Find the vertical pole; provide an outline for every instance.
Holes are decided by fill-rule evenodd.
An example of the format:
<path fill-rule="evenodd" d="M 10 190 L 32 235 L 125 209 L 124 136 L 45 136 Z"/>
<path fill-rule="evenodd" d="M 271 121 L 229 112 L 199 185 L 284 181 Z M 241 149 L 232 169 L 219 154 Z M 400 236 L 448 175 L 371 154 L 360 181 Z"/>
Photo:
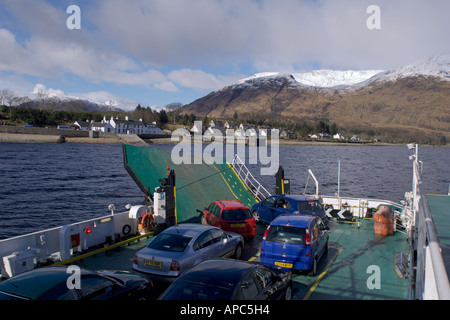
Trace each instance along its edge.
<path fill-rule="evenodd" d="M 339 199 L 340 196 L 340 161 L 339 159 L 338 166 L 338 190 L 337 195 Z"/>

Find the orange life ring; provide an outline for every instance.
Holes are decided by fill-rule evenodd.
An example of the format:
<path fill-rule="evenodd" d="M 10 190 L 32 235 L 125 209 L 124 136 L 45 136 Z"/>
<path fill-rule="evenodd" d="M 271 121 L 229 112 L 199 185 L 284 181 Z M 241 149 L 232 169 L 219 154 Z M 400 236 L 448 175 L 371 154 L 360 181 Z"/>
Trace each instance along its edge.
<path fill-rule="evenodd" d="M 146 213 L 142 218 L 140 226 L 141 226 L 141 230 L 143 230 L 146 232 L 150 231 L 152 228 L 154 224 L 154 218 L 152 214 L 148 213 Z"/>

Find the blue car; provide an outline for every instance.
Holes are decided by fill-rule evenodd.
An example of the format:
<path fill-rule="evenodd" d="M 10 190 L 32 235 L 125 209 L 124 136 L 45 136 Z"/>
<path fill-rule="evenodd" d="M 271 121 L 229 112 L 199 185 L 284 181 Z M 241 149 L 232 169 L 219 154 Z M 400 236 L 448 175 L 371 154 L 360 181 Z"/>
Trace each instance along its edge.
<path fill-rule="evenodd" d="M 276 267 L 287 270 L 308 271 L 311 276 L 316 275 L 318 263 L 322 256 L 328 252 L 328 242 L 329 236 L 327 231 L 328 229 L 320 218 L 315 216 L 295 215 L 281 215 L 272 221 L 265 232 L 261 245 L 260 258 L 261 264 L 272 267 Z"/>
<path fill-rule="evenodd" d="M 324 222 L 328 222 L 324 208 L 321 202 L 317 199 L 301 195 L 273 195 L 266 198 L 262 201 L 253 205 L 251 210 L 256 222 L 263 222 L 267 224 L 271 223 L 271 221 L 280 215 L 285 214 L 289 214 L 312 215 L 320 217 Z"/>

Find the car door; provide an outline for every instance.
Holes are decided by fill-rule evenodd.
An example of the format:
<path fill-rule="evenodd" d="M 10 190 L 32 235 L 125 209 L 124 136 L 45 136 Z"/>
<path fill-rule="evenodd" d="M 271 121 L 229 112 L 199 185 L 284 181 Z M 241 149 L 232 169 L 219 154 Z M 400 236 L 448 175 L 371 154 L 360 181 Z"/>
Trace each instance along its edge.
<path fill-rule="evenodd" d="M 220 257 L 227 256 L 233 253 L 234 253 L 234 246 L 228 240 L 227 234 L 222 230 L 220 229 L 213 229 L 209 231 L 211 231 L 212 241 L 213 242 L 210 247 L 209 250 L 213 251 L 215 255 L 215 257 Z"/>
<path fill-rule="evenodd" d="M 263 222 L 270 223 L 273 219 L 273 214 L 276 208 L 275 209 L 276 201 L 276 197 L 272 196 L 271 196 L 262 201 L 261 204 L 259 212 L 260 218 Z"/>
<path fill-rule="evenodd" d="M 211 210 L 210 221 L 210 225 L 218 227 L 219 225 L 219 220 L 221 209 L 220 207 L 215 204 L 214 205 L 212 212 Z"/>
<path fill-rule="evenodd" d="M 272 213 L 272 220 L 282 214 L 288 214 L 292 213 L 292 208 L 291 210 L 292 205 L 290 201 L 287 199 L 280 197 L 275 197 L 275 204 L 274 209 Z"/>
<path fill-rule="evenodd" d="M 239 285 L 237 296 L 236 295 L 237 300 L 253 300 L 259 297 L 259 288 L 252 273 L 250 273 L 243 278 Z"/>
<path fill-rule="evenodd" d="M 321 227 L 321 223 L 323 224 L 321 220 L 317 217 L 312 224 L 311 230 L 312 236 L 312 243 L 315 254 L 319 259 L 322 254 L 323 250 L 325 247 L 326 239 L 325 230 L 326 229 Z"/>
<path fill-rule="evenodd" d="M 257 268 L 253 273 L 260 291 L 259 295 L 257 299 L 260 300 L 276 300 L 280 298 L 281 293 L 275 286 L 276 281 L 274 279 L 274 274 L 270 271 L 264 268 Z"/>
<path fill-rule="evenodd" d="M 206 211 L 205 218 L 207 224 L 210 224 L 211 216 L 212 213 L 211 213 L 214 209 L 215 206 L 217 206 L 213 203 L 211 203 L 208 207 Z"/>
<path fill-rule="evenodd" d="M 201 261 L 202 261 L 214 258 L 215 256 L 214 250 L 209 250 L 212 248 L 210 248 L 213 243 L 213 239 L 210 231 L 208 230 L 200 234 L 194 244 L 194 250 L 199 257 Z"/>
<path fill-rule="evenodd" d="M 317 223 L 320 235 L 319 254 L 319 255 L 323 255 L 323 253 L 327 245 L 328 237 L 327 230 L 325 225 L 321 219 L 317 219 Z"/>

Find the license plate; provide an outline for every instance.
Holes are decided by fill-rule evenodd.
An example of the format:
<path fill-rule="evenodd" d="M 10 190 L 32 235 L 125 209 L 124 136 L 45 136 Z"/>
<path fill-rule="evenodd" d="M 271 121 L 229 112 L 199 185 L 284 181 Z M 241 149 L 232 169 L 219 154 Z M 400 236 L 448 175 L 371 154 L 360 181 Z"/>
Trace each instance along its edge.
<path fill-rule="evenodd" d="M 245 226 L 245 224 L 243 223 L 239 223 L 241 224 L 231 224 L 231 227 L 238 228 L 246 227 Z"/>
<path fill-rule="evenodd" d="M 162 262 L 158 261 L 150 260 L 146 260 L 144 261 L 145 265 L 150 266 L 161 268 L 162 264 Z"/>
<path fill-rule="evenodd" d="M 275 265 L 281 267 L 288 268 L 292 268 L 293 266 L 294 265 L 290 263 L 278 262 L 279 261 L 275 262 Z"/>

